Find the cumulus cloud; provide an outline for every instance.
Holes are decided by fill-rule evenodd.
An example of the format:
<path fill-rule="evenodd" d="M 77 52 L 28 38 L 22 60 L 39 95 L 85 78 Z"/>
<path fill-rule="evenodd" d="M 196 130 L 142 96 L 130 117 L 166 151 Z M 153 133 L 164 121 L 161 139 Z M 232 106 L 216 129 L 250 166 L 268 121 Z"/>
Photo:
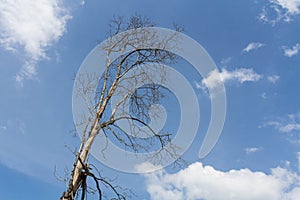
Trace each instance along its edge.
<path fill-rule="evenodd" d="M 209 89 L 214 89 L 218 87 L 222 82 L 225 83 L 231 81 L 235 81 L 242 84 L 242 83 L 247 82 L 253 82 L 257 81 L 262 78 L 262 75 L 261 75 L 257 73 L 252 69 L 243 68 L 232 70 L 234 71 L 229 71 L 224 68 L 219 72 L 218 70 L 213 70 L 207 77 L 202 80 L 201 85 L 200 83 L 196 84 L 197 89 L 198 88 L 205 88 L 206 85 Z"/>
<path fill-rule="evenodd" d="M 267 126 L 271 126 L 273 127 L 280 132 L 289 133 L 293 131 L 300 131 L 300 113 L 296 113 L 298 114 L 291 114 L 286 116 L 288 117 L 281 118 L 277 118 L 279 119 L 275 120 L 264 122 L 262 126 L 261 127 Z"/>
<path fill-rule="evenodd" d="M 47 58 L 46 52 L 48 48 L 62 36 L 66 29 L 66 23 L 71 17 L 63 7 L 60 2 L 60 0 L 41 0 L 37 1 L 25 0 L 2 0 L 0 6 L 0 45 L 7 50 L 15 52 L 19 51 L 25 54 L 26 60 L 22 68 L 16 76 L 16 79 L 21 85 L 25 79 L 33 79 L 37 74 L 36 66 L 39 61 Z"/>
<path fill-rule="evenodd" d="M 284 53 L 285 56 L 290 57 L 297 55 L 300 49 L 300 45 L 298 42 L 296 45 L 290 48 L 289 48 L 285 46 L 283 47 Z"/>
<path fill-rule="evenodd" d="M 280 76 L 278 75 L 270 75 L 272 76 L 268 76 L 267 79 L 268 81 L 274 84 L 280 79 Z"/>
<path fill-rule="evenodd" d="M 263 148 L 261 147 L 248 147 L 250 148 L 245 148 L 245 151 L 247 155 L 249 155 L 263 150 Z"/>
<path fill-rule="evenodd" d="M 263 21 L 264 22 L 270 23 L 274 26 L 277 23 L 281 21 L 288 22 L 292 21 L 295 16 L 299 14 L 300 14 L 300 0 L 269 0 L 269 4 L 266 5 L 263 9 L 259 16 L 259 20 Z"/>
<path fill-rule="evenodd" d="M 283 168 L 279 167 L 272 169 L 270 175 L 263 172 L 254 172 L 248 169 L 224 171 L 217 170 L 210 166 L 204 166 L 199 161 L 174 174 L 169 174 L 164 171 L 144 175 L 146 176 L 147 190 L 150 195 L 152 200 L 183 200 L 181 199 L 196 200 L 202 199 L 209 200 L 221 200 L 225 199 L 236 200 L 295 200 L 299 198 L 300 192 L 299 182 L 300 178 L 297 174 Z"/>
<path fill-rule="evenodd" d="M 280 6 L 284 9 L 289 13 L 292 14 L 299 14 L 300 12 L 299 8 L 300 6 L 300 0 L 269 0 L 272 2 Z"/>
<path fill-rule="evenodd" d="M 264 44 L 257 42 L 251 42 L 253 43 L 249 43 L 243 50 L 243 52 L 249 52 L 255 50 L 264 46 Z"/>

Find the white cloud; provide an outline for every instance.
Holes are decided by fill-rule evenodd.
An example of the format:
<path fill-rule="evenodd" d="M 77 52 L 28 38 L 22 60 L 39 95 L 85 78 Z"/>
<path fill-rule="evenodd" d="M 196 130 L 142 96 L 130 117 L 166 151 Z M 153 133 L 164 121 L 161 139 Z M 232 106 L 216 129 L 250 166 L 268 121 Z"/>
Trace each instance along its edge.
<path fill-rule="evenodd" d="M 298 123 L 291 123 L 289 124 L 288 124 L 279 128 L 280 131 L 284 132 L 288 132 L 300 130 L 300 124 Z"/>
<path fill-rule="evenodd" d="M 287 194 L 285 199 L 288 200 L 295 200 L 299 199 L 300 193 L 300 188 L 298 187 L 292 190 L 292 191 Z"/>
<path fill-rule="evenodd" d="M 233 57 L 226 57 L 228 58 L 223 58 L 221 61 L 221 65 L 224 66 L 226 66 L 231 62 L 232 58 Z"/>
<path fill-rule="evenodd" d="M 300 49 L 300 45 L 298 42 L 296 45 L 290 48 L 289 48 L 285 46 L 283 47 L 284 53 L 285 56 L 290 57 L 297 55 Z"/>
<path fill-rule="evenodd" d="M 280 132 L 289 133 L 293 131 L 300 131 L 300 113 L 296 113 L 298 114 L 291 114 L 284 118 L 279 118 L 278 120 L 268 121 L 264 123 L 263 124 L 261 127 L 267 126 L 271 126 L 273 127 Z"/>
<path fill-rule="evenodd" d="M 18 118 L 11 120 L 7 120 L 5 124 L 0 125 L 0 132 L 3 131 L 8 132 L 12 132 L 20 134 L 24 134 L 23 135 L 26 133 L 25 129 L 26 131 L 26 126 L 23 120 L 22 120 Z"/>
<path fill-rule="evenodd" d="M 300 6 L 300 0 L 270 0 L 270 2 L 274 3 L 280 6 L 284 9 L 286 9 L 288 13 L 293 14 L 299 14 L 300 12 L 299 8 Z"/>
<path fill-rule="evenodd" d="M 0 130 L 6 131 L 7 129 L 8 128 L 4 125 L 0 125 Z"/>
<path fill-rule="evenodd" d="M 245 148 L 245 151 L 247 155 L 255 153 L 263 150 L 263 148 L 261 147 L 252 147 L 248 148 Z"/>
<path fill-rule="evenodd" d="M 210 166 L 204 166 L 199 161 L 174 174 L 169 174 L 164 171 L 157 172 L 150 174 L 146 174 L 147 191 L 150 195 L 152 200 L 183 200 L 181 199 L 196 200 L 202 199 L 209 200 L 221 200 L 225 199 L 236 200 L 294 200 L 299 199 L 298 195 L 300 190 L 299 183 L 300 177 L 295 173 L 283 168 L 278 167 L 271 170 L 270 175 L 263 172 L 254 172 L 248 169 L 233 170 L 222 172 L 224 171 L 217 170 Z"/>
<path fill-rule="evenodd" d="M 243 50 L 245 52 L 249 52 L 253 50 L 255 50 L 264 46 L 264 44 L 257 42 L 251 42 L 253 43 L 249 43 Z"/>
<path fill-rule="evenodd" d="M 297 153 L 298 165 L 298 169 L 300 173 L 300 152 Z"/>
<path fill-rule="evenodd" d="M 2 134 L 6 132 L 7 130 L 7 126 L 5 125 L 0 125 L 0 134 Z"/>
<path fill-rule="evenodd" d="M 272 126 L 279 131 L 282 132 L 288 133 L 294 131 L 299 131 L 300 129 L 300 123 L 293 122 L 285 123 L 277 121 L 267 121 L 269 122 L 265 122 L 263 126 Z"/>
<path fill-rule="evenodd" d="M 261 95 L 261 96 L 263 99 L 267 99 L 267 95 L 266 92 L 263 92 Z"/>
<path fill-rule="evenodd" d="M 280 79 L 280 76 L 278 75 L 270 75 L 272 76 L 268 76 L 267 79 L 268 81 L 274 84 Z"/>
<path fill-rule="evenodd" d="M 140 164 L 136 166 L 135 165 L 135 169 L 140 173 L 146 173 L 156 171 L 162 169 L 162 166 L 158 165 L 153 165 L 153 164 L 149 162 L 145 162 Z"/>
<path fill-rule="evenodd" d="M 280 8 L 275 4 L 271 4 L 264 7 L 262 11 L 258 17 L 259 20 L 263 22 L 272 24 L 272 26 L 273 26 L 284 18 L 286 18 L 285 15 L 283 14 L 282 13 Z M 290 18 L 288 18 L 286 19 L 290 20 Z"/>
<path fill-rule="evenodd" d="M 18 51 L 24 52 L 27 60 L 22 68 L 16 76 L 16 79 L 21 85 L 25 79 L 31 79 L 35 77 L 37 73 L 36 68 L 37 62 L 47 58 L 46 52 L 48 48 L 62 36 L 66 29 L 66 23 L 71 17 L 62 6 L 59 0 L 41 0 L 37 1 L 25 0 L 1 0 L 0 7 L 0 45 L 6 49 L 6 50 L 15 52 Z"/>
<path fill-rule="evenodd" d="M 262 21 L 265 22 L 272 24 L 273 26 L 277 23 L 281 21 L 285 22 L 289 22 L 293 20 L 294 16 L 300 14 L 300 9 L 299 11 L 300 5 L 300 0 L 269 0 L 269 2 L 263 9 L 258 18 Z"/>
<path fill-rule="evenodd" d="M 257 81 L 262 78 L 262 75 L 261 75 L 257 73 L 252 69 L 243 68 L 232 70 L 234 71 L 229 71 L 224 68 L 223 67 L 220 73 L 218 70 L 214 70 L 204 79 L 203 79 L 201 84 L 198 83 L 197 88 L 204 88 L 205 84 L 208 88 L 213 89 L 217 88 L 222 82 L 225 83 L 229 81 L 235 81 L 241 83 L 241 84 L 245 82 L 253 82 Z"/>

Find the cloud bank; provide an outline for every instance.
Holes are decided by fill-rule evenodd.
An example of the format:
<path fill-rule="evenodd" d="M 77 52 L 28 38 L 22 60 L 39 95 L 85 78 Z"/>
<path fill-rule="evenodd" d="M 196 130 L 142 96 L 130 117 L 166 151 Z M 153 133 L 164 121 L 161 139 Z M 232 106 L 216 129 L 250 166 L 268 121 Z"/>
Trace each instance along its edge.
<path fill-rule="evenodd" d="M 300 195 L 300 188 L 299 183 L 300 177 L 295 173 L 283 168 L 278 167 L 271 170 L 270 175 L 262 172 L 254 172 L 248 169 L 233 170 L 222 172 L 224 171 L 217 170 L 210 166 L 204 166 L 199 161 L 174 174 L 169 174 L 164 171 L 144 175 L 146 176 L 147 190 L 152 200 L 183 200 L 181 199 L 196 200 L 202 199 L 209 200 L 222 200 L 224 199 L 233 200 L 296 200 Z"/>

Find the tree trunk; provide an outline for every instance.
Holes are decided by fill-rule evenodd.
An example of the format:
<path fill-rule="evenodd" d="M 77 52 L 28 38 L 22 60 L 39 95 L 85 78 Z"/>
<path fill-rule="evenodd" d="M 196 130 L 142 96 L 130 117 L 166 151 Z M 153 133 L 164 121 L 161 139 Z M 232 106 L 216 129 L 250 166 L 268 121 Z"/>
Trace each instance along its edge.
<path fill-rule="evenodd" d="M 72 172 L 72 177 L 71 175 L 69 185 L 67 191 L 63 193 L 60 199 L 61 200 L 74 200 L 77 192 L 82 183 L 83 164 L 84 164 L 87 159 L 91 147 L 96 136 L 98 132 L 98 127 L 99 126 L 95 125 L 89 137 L 86 142 L 85 146 L 82 152 L 79 157 L 80 158 L 76 158 Z"/>

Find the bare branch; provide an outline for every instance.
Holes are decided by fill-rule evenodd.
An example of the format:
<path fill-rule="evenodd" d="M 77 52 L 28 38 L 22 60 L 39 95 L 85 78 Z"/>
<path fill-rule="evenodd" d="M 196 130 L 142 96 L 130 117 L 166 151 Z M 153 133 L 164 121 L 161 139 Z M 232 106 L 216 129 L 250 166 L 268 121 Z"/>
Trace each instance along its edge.
<path fill-rule="evenodd" d="M 105 68 L 104 74 L 98 74 L 91 76 L 87 74 L 79 74 L 77 77 L 77 95 L 83 98 L 89 110 L 88 116 L 83 116 L 83 120 L 75 124 L 76 128 L 81 131 L 82 140 L 78 150 L 74 153 L 75 159 L 69 181 L 67 191 L 63 193 L 61 200 L 74 200 L 75 196 L 81 191 L 81 200 L 86 199 L 90 187 L 86 184 L 89 177 L 95 182 L 96 189 L 92 189 L 92 192 L 98 192 L 100 200 L 104 197 L 107 190 L 115 197 L 111 199 L 126 200 L 126 193 L 121 187 L 112 185 L 112 180 L 102 177 L 100 172 L 93 166 L 94 170 L 99 174 L 95 175 L 90 167 L 88 159 L 92 145 L 100 130 L 102 130 L 105 137 L 106 143 L 103 147 L 102 152 L 103 156 L 108 144 L 108 138 L 113 138 L 126 149 L 128 148 L 137 153 L 145 151 L 150 151 L 154 144 L 159 144 L 159 150 L 157 155 L 153 155 L 154 159 L 162 160 L 164 155 L 159 152 L 164 152 L 172 158 L 177 158 L 176 147 L 171 144 L 171 133 L 158 133 L 150 127 L 148 123 L 151 119 L 148 112 L 151 105 L 159 103 L 164 96 L 162 91 L 159 85 L 163 83 L 165 79 L 165 74 L 163 69 L 155 74 L 151 75 L 147 73 L 147 69 L 138 71 L 136 69 L 140 66 L 147 66 L 147 64 L 154 64 L 161 65 L 175 63 L 180 58 L 165 49 L 176 48 L 175 35 L 162 38 L 155 34 L 144 32 L 143 27 L 152 27 L 156 25 L 147 18 L 140 15 L 134 15 L 126 22 L 124 17 L 114 17 L 111 21 L 108 40 L 102 47 L 106 54 L 106 63 L 102 63 Z M 130 126 L 130 131 L 124 129 L 116 123 L 122 120 L 126 120 Z M 119 96 L 120 98 L 113 108 L 109 109 L 114 96 Z M 146 134 L 150 138 L 138 138 L 139 134 Z M 89 98 L 95 94 L 95 88 L 97 88 L 96 95 L 96 100 Z M 175 25 L 176 30 L 180 31 L 183 29 Z M 125 105 L 131 106 L 131 108 L 126 110 Z M 147 48 L 150 46 L 158 46 L 158 48 Z M 118 55 L 116 60 L 112 55 Z M 140 125 L 147 128 L 142 129 Z M 136 90 L 137 85 L 141 86 Z M 132 49 L 129 53 L 127 49 Z M 159 113 L 155 117 L 159 118 Z"/>

